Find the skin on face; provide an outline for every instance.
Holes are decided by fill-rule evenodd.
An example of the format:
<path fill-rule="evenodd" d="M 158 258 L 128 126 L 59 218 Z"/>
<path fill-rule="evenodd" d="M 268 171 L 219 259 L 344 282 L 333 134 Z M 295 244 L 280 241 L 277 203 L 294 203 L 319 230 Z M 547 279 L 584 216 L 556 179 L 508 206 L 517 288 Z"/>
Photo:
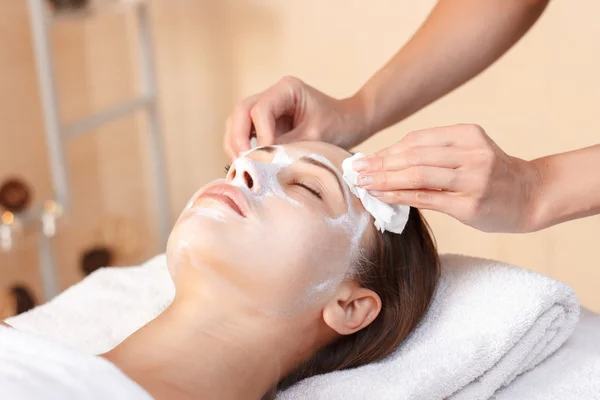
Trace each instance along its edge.
<path fill-rule="evenodd" d="M 286 145 L 255 149 L 234 161 L 225 179 L 212 182 L 202 188 L 193 196 L 174 227 L 167 248 L 168 265 L 178 290 L 183 286 L 210 291 L 214 297 L 237 295 L 264 312 L 293 313 L 301 309 L 319 307 L 329 300 L 340 284 L 348 276 L 361 244 L 365 244 L 374 233 L 370 217 L 358 199 L 349 192 L 342 179 L 342 161 L 351 155 L 341 148 L 321 142 L 304 142 Z M 227 187 L 242 203 L 243 216 L 221 198 L 205 194 L 219 185 Z M 188 267 L 203 277 L 192 284 L 184 276 Z"/>

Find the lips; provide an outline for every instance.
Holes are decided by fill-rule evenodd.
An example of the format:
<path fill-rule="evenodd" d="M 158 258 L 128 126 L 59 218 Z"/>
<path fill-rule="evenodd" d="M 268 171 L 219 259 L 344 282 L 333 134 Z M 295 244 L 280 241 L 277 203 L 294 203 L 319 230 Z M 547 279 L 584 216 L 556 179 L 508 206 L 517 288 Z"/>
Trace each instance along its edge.
<path fill-rule="evenodd" d="M 241 216 L 246 218 L 249 210 L 248 204 L 246 198 L 241 191 L 237 188 L 228 184 L 220 183 L 208 187 L 200 194 L 196 200 L 197 201 L 203 198 L 211 198 L 226 205 Z"/>

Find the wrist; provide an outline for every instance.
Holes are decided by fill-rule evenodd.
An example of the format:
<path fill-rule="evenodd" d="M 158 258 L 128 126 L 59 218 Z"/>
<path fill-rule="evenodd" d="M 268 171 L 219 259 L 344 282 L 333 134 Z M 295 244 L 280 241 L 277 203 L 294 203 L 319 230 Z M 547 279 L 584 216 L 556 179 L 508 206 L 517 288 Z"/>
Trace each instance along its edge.
<path fill-rule="evenodd" d="M 530 217 L 528 231 L 533 232 L 541 230 L 553 225 L 558 212 L 556 200 L 551 198 L 554 192 L 548 189 L 551 188 L 554 177 L 552 173 L 552 168 L 550 168 L 551 160 L 548 156 L 543 158 L 535 159 L 529 162 L 536 174 L 536 178 L 532 191 L 530 209 Z"/>
<path fill-rule="evenodd" d="M 538 230 L 549 227 L 560 223 L 593 215 L 600 213 L 600 176 L 596 173 L 600 168 L 600 144 L 586 148 L 548 156 L 532 161 L 539 172 L 539 187 L 536 191 L 534 227 Z"/>
<path fill-rule="evenodd" d="M 352 96 L 341 100 L 345 111 L 346 126 L 348 126 L 348 132 L 353 132 L 353 137 L 351 140 L 351 147 L 357 145 L 370 138 L 376 131 L 374 128 L 373 118 L 374 112 L 370 102 L 364 92 L 360 91 Z"/>

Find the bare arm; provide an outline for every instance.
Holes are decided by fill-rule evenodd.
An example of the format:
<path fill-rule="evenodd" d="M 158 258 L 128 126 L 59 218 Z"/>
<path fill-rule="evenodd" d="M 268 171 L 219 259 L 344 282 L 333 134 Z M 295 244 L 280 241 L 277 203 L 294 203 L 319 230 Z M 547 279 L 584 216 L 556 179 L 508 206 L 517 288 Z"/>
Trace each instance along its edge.
<path fill-rule="evenodd" d="M 406 45 L 354 95 L 363 109 L 366 122 L 359 141 L 363 141 L 377 132 L 402 120 L 461 85 L 487 68 L 510 48 L 525 34 L 541 15 L 549 0 L 440 0 L 425 22 Z"/>
<path fill-rule="evenodd" d="M 586 148 L 545 157 L 532 161 L 536 165 L 540 176 L 540 182 L 534 197 L 534 217 L 532 230 L 538 230 L 567 221 L 594 215 L 600 213 L 600 144 Z"/>
<path fill-rule="evenodd" d="M 249 149 L 254 126 L 259 145 L 307 140 L 322 140 L 348 149 L 360 143 L 379 131 L 402 120 L 466 82 L 488 67 L 522 37 L 541 15 L 549 0 L 440 0 L 425 22 L 406 45 L 353 96 L 342 99 L 333 98 L 295 78 L 287 77 L 261 93 L 249 97 L 240 102 L 229 117 L 223 144 L 226 152 L 232 159 L 240 152 Z"/>

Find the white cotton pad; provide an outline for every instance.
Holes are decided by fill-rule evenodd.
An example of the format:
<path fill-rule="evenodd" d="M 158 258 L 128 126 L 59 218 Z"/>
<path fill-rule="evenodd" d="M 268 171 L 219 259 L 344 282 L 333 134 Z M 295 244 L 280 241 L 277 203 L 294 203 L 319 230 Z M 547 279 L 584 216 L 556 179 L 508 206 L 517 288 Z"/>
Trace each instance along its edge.
<path fill-rule="evenodd" d="M 356 185 L 356 180 L 359 173 L 352 168 L 352 161 L 366 156 L 360 152 L 356 154 L 344 160 L 342 164 L 343 174 L 343 178 L 353 194 L 360 199 L 364 207 L 375 219 L 374 225 L 382 232 L 387 231 L 399 234 L 404 230 L 409 217 L 410 207 L 405 205 L 392 205 L 384 202 L 369 194 L 367 190 Z"/>

